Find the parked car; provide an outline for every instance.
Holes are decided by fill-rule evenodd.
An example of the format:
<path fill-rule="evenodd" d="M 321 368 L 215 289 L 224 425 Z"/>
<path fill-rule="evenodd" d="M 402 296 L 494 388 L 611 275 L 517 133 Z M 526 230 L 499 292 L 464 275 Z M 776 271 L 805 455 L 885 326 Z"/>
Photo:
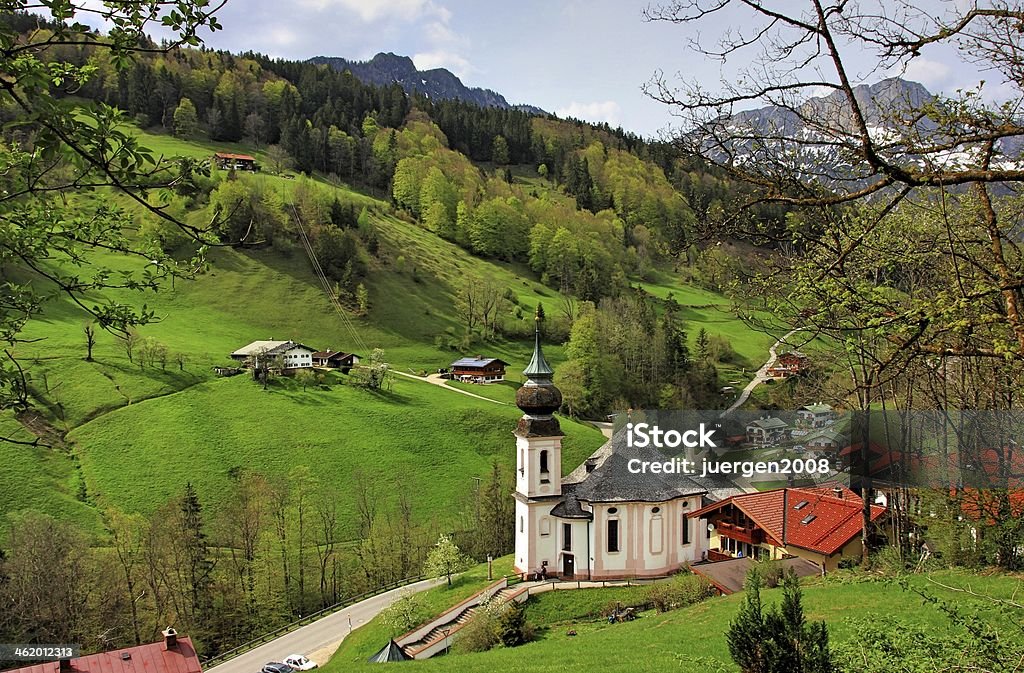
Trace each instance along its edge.
<path fill-rule="evenodd" d="M 279 662 L 267 662 L 262 669 L 262 673 L 295 673 L 293 668 L 287 664 Z"/>
<path fill-rule="evenodd" d="M 297 671 L 306 671 L 318 668 L 317 663 L 302 655 L 298 654 L 294 654 L 284 658 L 284 663 L 291 667 Z"/>

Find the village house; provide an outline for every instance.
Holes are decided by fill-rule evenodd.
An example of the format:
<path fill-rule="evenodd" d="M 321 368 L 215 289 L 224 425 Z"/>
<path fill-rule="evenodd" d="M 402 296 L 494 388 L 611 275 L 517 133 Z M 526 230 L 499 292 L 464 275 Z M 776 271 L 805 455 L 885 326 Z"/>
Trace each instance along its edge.
<path fill-rule="evenodd" d="M 219 152 L 214 154 L 214 162 L 219 169 L 226 170 L 234 170 L 257 171 L 259 170 L 255 157 L 244 154 L 240 154 Z"/>
<path fill-rule="evenodd" d="M 653 448 L 642 449 L 628 446 L 624 428 L 569 475 L 562 478 L 561 429 L 553 414 L 561 404 L 561 393 L 552 381 L 553 371 L 542 354 L 538 330 L 533 356 L 524 373 L 528 381 L 517 391 L 516 404 L 524 413 L 515 431 L 517 444 L 515 503 L 516 519 L 514 568 L 520 573 L 589 579 L 664 576 L 705 558 L 708 538 L 688 514 L 700 509 L 706 498 L 722 498 L 741 491 L 724 477 L 704 478 L 682 475 L 637 474 L 629 471 L 630 460 L 661 462 L 667 457 Z"/>
<path fill-rule="evenodd" d="M 482 383 L 503 381 L 505 376 L 505 367 L 509 364 L 497 358 L 487 358 L 479 356 L 462 358 L 450 364 L 451 379 L 469 382 L 478 382 Z"/>
<path fill-rule="evenodd" d="M 713 503 L 689 514 L 690 518 L 705 522 L 710 536 L 708 556 L 711 561 L 739 557 L 769 558 L 774 560 L 795 557 L 811 561 L 823 571 L 835 570 L 843 558 L 859 559 L 861 555 L 862 503 L 860 496 L 842 485 L 802 488 L 785 488 L 769 491 L 738 495 Z M 874 504 L 871 508 L 871 521 L 876 522 L 887 510 Z"/>
<path fill-rule="evenodd" d="M 317 350 L 293 341 L 262 340 L 253 342 L 231 353 L 230 357 L 234 360 L 245 363 L 246 367 L 257 368 L 263 365 L 280 368 L 285 371 L 313 367 L 312 356 Z"/>
<path fill-rule="evenodd" d="M 828 428 L 824 428 L 805 435 L 802 440 L 806 449 L 821 451 L 827 451 L 834 450 L 846 442 L 846 436 L 842 433 Z"/>
<path fill-rule="evenodd" d="M 312 366 L 324 368 L 339 369 L 346 373 L 353 367 L 359 364 L 361 359 L 359 355 L 352 353 L 347 353 L 328 349 L 324 351 L 318 351 L 312 354 L 311 358 L 312 362 Z"/>
<path fill-rule="evenodd" d="M 159 642 L 72 658 L 35 664 L 11 670 L 6 673 L 202 673 L 202 668 L 197 654 L 190 638 L 178 635 L 173 628 L 169 627 L 162 632 L 164 639 Z"/>
<path fill-rule="evenodd" d="M 834 422 L 836 415 L 831 405 L 820 403 L 806 405 L 800 408 L 797 412 L 797 419 L 796 424 L 798 428 L 805 429 L 815 429 L 827 427 Z"/>
<path fill-rule="evenodd" d="M 790 428 L 786 422 L 776 417 L 765 416 L 748 424 L 746 430 L 746 441 L 750 444 L 759 447 L 770 446 L 783 442 L 787 438 Z"/>
<path fill-rule="evenodd" d="M 784 378 L 790 376 L 804 374 L 809 367 L 810 363 L 810 358 L 806 355 L 798 351 L 794 351 L 786 353 L 780 354 L 773 365 L 767 371 L 767 375 L 776 378 Z"/>

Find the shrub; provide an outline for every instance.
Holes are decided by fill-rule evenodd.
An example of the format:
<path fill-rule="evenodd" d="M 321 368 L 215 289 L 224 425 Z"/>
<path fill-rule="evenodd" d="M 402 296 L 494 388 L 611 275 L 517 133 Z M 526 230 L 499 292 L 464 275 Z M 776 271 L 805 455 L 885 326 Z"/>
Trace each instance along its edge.
<path fill-rule="evenodd" d="M 651 584 L 646 593 L 646 598 L 656 609 L 660 613 L 694 604 L 702 601 L 715 594 L 713 588 L 705 578 L 694 575 L 679 575 L 672 579 Z"/>
<path fill-rule="evenodd" d="M 749 572 L 755 572 L 759 574 L 764 586 L 770 588 L 775 588 L 779 586 L 783 576 L 783 569 L 780 561 L 776 560 L 765 560 L 757 562 Z"/>
<path fill-rule="evenodd" d="M 498 620 L 498 634 L 501 641 L 506 647 L 514 647 L 530 641 L 533 636 L 533 627 L 526 621 L 525 605 L 513 601 L 507 604 Z"/>
<path fill-rule="evenodd" d="M 487 651 L 494 647 L 500 641 L 498 621 L 492 613 L 486 610 L 479 610 L 468 624 L 459 631 L 459 636 L 452 646 L 452 650 L 459 653 L 471 653 Z"/>
<path fill-rule="evenodd" d="M 426 617 L 419 594 L 409 591 L 403 591 L 401 596 L 390 606 L 382 612 L 382 620 L 391 630 L 393 636 L 401 635 L 423 622 Z"/>

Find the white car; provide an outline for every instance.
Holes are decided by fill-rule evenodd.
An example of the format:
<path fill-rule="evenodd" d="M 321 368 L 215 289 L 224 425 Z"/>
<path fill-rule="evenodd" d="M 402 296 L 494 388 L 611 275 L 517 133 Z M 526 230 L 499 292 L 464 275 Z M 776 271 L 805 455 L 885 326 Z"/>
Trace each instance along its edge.
<path fill-rule="evenodd" d="M 297 671 L 307 671 L 318 668 L 318 664 L 315 662 L 302 655 L 294 654 L 285 658 L 283 661 Z"/>

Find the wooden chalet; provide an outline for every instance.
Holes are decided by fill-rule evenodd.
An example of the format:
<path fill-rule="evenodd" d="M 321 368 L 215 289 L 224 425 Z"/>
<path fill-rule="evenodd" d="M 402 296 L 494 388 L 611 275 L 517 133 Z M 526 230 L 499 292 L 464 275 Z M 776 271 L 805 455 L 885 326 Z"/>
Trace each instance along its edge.
<path fill-rule="evenodd" d="M 462 358 L 450 364 L 450 371 L 453 379 L 469 382 L 495 382 L 504 380 L 506 367 L 509 363 L 497 358 L 487 358 L 479 356 Z"/>
<path fill-rule="evenodd" d="M 255 157 L 250 155 L 220 152 L 214 154 L 214 162 L 219 169 L 226 170 L 234 170 L 257 171 L 259 170 Z"/>
<path fill-rule="evenodd" d="M 785 441 L 788 437 L 790 430 L 789 424 L 779 418 L 766 416 L 749 423 L 746 428 L 746 439 L 749 444 L 756 446 L 770 446 Z"/>
<path fill-rule="evenodd" d="M 741 557 L 780 559 L 798 557 L 813 562 L 824 571 L 835 570 L 843 557 L 859 558 L 861 554 L 861 497 L 845 487 L 837 485 L 805 488 L 786 488 L 756 493 L 737 495 L 708 505 L 687 516 L 706 521 L 712 536 L 707 557 L 713 561 Z M 875 521 L 885 513 L 885 507 L 871 506 L 871 520 Z"/>
<path fill-rule="evenodd" d="M 361 358 L 356 354 L 329 350 L 314 352 L 312 355 L 312 365 L 315 367 L 339 369 L 346 373 L 353 367 L 359 364 Z"/>
<path fill-rule="evenodd" d="M 767 375 L 776 378 L 784 378 L 788 376 L 804 374 L 810 365 L 810 358 L 806 355 L 798 351 L 793 351 L 787 353 L 779 354 L 774 364 L 767 371 Z"/>

